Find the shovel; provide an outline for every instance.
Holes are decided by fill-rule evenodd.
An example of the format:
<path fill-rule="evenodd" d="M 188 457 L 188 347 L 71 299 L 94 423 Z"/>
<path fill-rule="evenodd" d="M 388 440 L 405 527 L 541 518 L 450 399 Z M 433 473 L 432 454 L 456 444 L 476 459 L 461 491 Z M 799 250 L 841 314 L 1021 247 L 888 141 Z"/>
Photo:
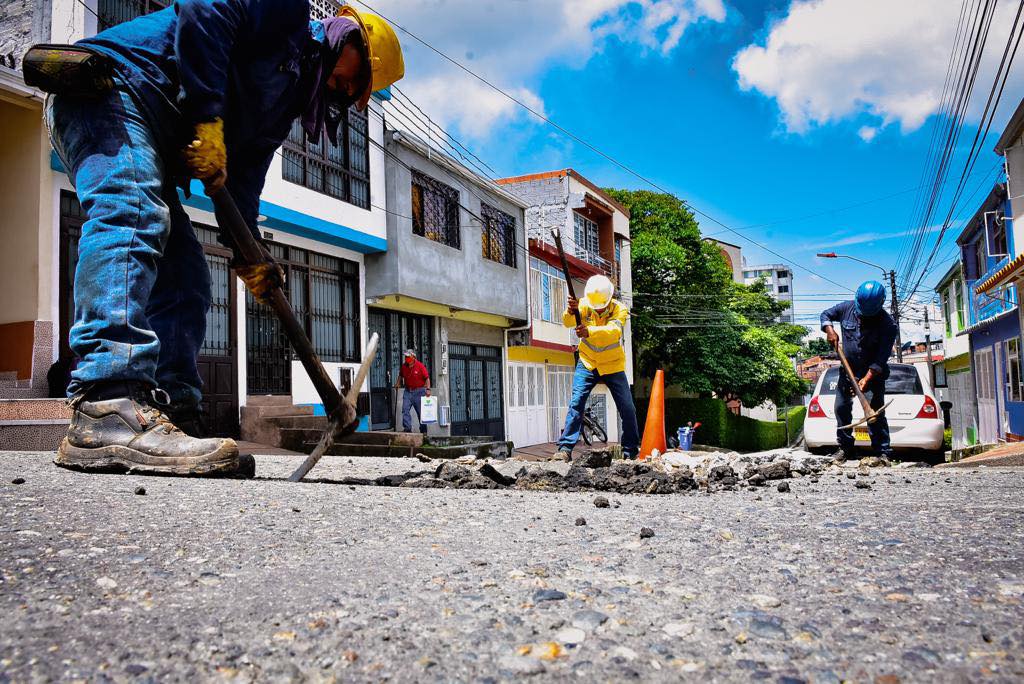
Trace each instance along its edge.
<path fill-rule="evenodd" d="M 842 364 L 853 386 L 855 394 L 860 402 L 865 417 L 837 429 L 843 430 L 850 429 L 865 424 L 873 423 L 886 409 L 893 401 L 892 399 L 876 411 L 872 409 L 869 402 L 861 389 L 849 363 L 845 356 L 841 346 L 837 344 L 836 349 Z"/>
<path fill-rule="evenodd" d="M 328 420 L 328 427 L 314 450 L 288 479 L 293 482 L 301 480 L 317 463 L 334 441 L 354 432 L 358 424 L 355 404 L 376 352 L 379 338 L 375 332 L 370 339 L 366 354 L 357 372 L 347 396 L 343 398 L 328 374 L 291 307 L 282 288 L 278 286 L 265 297 L 279 319 L 292 346 L 322 401 Z M 233 239 L 238 256 L 247 263 L 256 264 L 264 261 L 265 257 L 257 240 L 241 216 L 236 204 L 226 188 L 222 187 L 210 195 L 218 224 Z"/>

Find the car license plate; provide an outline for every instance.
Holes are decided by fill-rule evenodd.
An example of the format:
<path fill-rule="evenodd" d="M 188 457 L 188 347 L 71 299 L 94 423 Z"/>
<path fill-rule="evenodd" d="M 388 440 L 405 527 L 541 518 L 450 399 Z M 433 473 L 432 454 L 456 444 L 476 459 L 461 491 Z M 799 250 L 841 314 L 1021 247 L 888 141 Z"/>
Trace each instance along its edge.
<path fill-rule="evenodd" d="M 862 427 L 854 428 L 854 437 L 856 442 L 861 442 L 870 443 L 870 434 L 868 428 Z"/>

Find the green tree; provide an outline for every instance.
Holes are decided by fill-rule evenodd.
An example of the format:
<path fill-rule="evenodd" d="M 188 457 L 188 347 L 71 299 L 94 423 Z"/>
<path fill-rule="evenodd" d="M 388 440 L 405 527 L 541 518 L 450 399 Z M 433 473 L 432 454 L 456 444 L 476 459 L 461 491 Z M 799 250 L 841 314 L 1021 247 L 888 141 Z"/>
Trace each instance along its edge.
<path fill-rule="evenodd" d="M 835 352 L 832 347 L 825 338 L 812 338 L 807 340 L 806 344 L 802 348 L 802 354 L 806 357 L 831 354 Z"/>
<path fill-rule="evenodd" d="M 745 405 L 754 406 L 770 399 L 780 403 L 801 389 L 802 382 L 793 369 L 789 357 L 797 352 L 799 341 L 807 332 L 801 326 L 779 325 L 775 319 L 787 307 L 769 296 L 763 284 L 737 285 L 717 245 L 703 240 L 693 215 L 680 200 L 669 195 L 640 190 L 608 190 L 611 195 L 630 210 L 632 276 L 631 309 L 636 368 L 640 377 L 650 377 L 659 368 L 665 369 L 667 382 L 698 394 L 741 399 Z"/>

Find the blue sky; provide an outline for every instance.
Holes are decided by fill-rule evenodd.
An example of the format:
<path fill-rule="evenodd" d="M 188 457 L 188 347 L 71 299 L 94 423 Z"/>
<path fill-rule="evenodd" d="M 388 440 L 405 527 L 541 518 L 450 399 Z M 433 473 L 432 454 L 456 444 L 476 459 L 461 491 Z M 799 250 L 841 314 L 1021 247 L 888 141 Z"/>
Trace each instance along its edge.
<path fill-rule="evenodd" d="M 371 6 L 605 152 L 738 231 L 739 235 L 701 218 L 702 232 L 742 246 L 749 264 L 781 261 L 748 241 L 752 239 L 785 256 L 795 267 L 798 318 L 805 323 L 844 290 L 800 268 L 808 268 L 851 289 L 877 272 L 853 262 L 817 259 L 815 252 L 835 249 L 890 267 L 895 264 L 911 223 L 961 3 L 949 0 L 892 3 L 888 0 L 815 0 L 811 2 L 732 0 L 566 0 L 559 2 L 464 0 L 367 0 Z M 644 189 L 645 183 L 546 125 L 400 32 L 406 54 L 407 76 L 398 87 L 503 176 L 571 166 L 601 185 Z M 999 4 L 954 168 L 958 174 L 1009 30 L 1011 5 L 1004 1 Z M 967 192 L 977 192 L 975 203 L 965 202 L 961 219 L 968 218 L 995 178 L 997 158 L 990 148 L 1024 92 L 1024 81 L 1015 67 Z M 932 285 L 951 261 L 934 266 L 924 280 Z M 963 221 L 954 223 L 943 244 L 951 245 Z"/>

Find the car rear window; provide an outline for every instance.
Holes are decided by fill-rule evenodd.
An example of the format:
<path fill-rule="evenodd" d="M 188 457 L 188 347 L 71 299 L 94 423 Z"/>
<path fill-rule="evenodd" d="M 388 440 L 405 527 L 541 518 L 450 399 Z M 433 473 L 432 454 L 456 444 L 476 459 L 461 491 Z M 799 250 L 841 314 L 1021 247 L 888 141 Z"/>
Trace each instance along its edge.
<path fill-rule="evenodd" d="M 886 382 L 886 393 L 894 395 L 916 395 L 923 394 L 923 387 L 916 369 L 912 365 L 898 364 L 890 364 L 890 375 Z M 842 369 L 838 367 L 832 367 L 825 372 L 820 395 L 834 395 Z"/>

